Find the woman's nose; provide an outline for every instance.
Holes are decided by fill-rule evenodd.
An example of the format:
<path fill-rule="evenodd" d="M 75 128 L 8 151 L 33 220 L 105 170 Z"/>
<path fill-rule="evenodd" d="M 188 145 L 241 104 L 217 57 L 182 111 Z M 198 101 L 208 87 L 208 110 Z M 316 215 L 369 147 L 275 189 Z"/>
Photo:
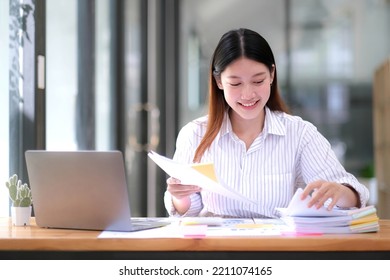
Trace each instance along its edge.
<path fill-rule="evenodd" d="M 255 89 L 254 87 L 250 85 L 245 85 L 241 93 L 241 99 L 248 99 L 248 100 L 253 98 L 255 95 Z"/>

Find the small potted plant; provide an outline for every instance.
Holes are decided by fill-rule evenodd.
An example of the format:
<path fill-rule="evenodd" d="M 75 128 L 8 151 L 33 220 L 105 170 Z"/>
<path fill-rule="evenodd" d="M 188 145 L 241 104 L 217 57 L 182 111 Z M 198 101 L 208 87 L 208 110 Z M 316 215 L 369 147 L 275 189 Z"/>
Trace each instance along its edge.
<path fill-rule="evenodd" d="M 22 226 L 29 225 L 30 221 L 32 205 L 32 196 L 31 191 L 27 183 L 23 184 L 16 174 L 15 174 L 8 179 L 10 180 L 5 183 L 9 191 L 9 196 L 12 201 L 11 211 L 12 223 L 16 226 Z"/>

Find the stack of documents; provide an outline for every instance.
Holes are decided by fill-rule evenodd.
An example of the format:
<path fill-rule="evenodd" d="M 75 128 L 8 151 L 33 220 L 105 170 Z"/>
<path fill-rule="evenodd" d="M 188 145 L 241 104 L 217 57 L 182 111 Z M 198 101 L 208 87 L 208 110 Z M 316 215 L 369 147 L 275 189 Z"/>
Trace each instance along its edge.
<path fill-rule="evenodd" d="M 317 209 L 313 207 L 309 208 L 307 206 L 310 196 L 303 200 L 300 197 L 303 191 L 302 189 L 298 189 L 287 208 L 280 208 L 276 209 L 281 213 L 281 218 L 289 227 L 293 231 L 299 233 L 354 233 L 375 232 L 379 230 L 379 219 L 374 206 L 369 206 L 361 208 L 355 208 L 347 209 L 334 207 L 334 209 L 328 210 L 324 207 Z"/>

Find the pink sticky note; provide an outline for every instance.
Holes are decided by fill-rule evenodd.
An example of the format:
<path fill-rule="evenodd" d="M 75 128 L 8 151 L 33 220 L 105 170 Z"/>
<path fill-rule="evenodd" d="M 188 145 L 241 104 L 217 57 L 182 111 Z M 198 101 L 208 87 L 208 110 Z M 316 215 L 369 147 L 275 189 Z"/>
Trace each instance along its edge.
<path fill-rule="evenodd" d="M 180 230 L 181 230 L 183 236 L 189 238 L 202 238 L 206 236 L 207 229 L 207 225 L 187 225 L 183 226 L 180 226 Z"/>

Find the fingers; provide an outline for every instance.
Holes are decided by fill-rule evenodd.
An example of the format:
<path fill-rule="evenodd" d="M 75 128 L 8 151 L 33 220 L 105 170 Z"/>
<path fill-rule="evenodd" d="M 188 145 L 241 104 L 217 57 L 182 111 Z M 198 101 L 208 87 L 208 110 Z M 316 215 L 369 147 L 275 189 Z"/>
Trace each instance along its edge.
<path fill-rule="evenodd" d="M 168 184 L 166 185 L 175 184 L 180 184 L 180 180 L 172 177 L 171 177 L 169 178 L 168 178 L 166 182 Z"/>
<path fill-rule="evenodd" d="M 201 190 L 201 188 L 197 186 L 193 185 L 185 185 L 181 184 L 180 180 L 171 177 L 167 179 L 167 191 L 171 193 L 171 195 L 179 199 L 181 199 L 189 196 L 194 193 L 202 191 Z"/>
<path fill-rule="evenodd" d="M 315 181 L 307 185 L 304 190 L 302 194 L 301 193 L 301 198 L 302 200 L 306 198 L 307 196 L 312 194 L 316 189 L 319 189 L 324 181 L 322 181 L 318 180 L 320 181 Z"/>
<path fill-rule="evenodd" d="M 337 183 L 320 180 L 311 183 L 307 185 L 302 194 L 300 199 L 304 199 L 311 194 L 311 197 L 307 205 L 309 208 L 313 206 L 318 209 L 324 206 L 325 202 L 331 199 L 331 201 L 327 207 L 328 210 L 332 210 L 341 197 L 343 190 L 343 186 Z"/>
<path fill-rule="evenodd" d="M 314 191 L 312 194 L 312 196 L 308 204 L 308 207 L 310 207 L 314 206 L 318 209 L 322 207 L 327 200 L 332 197 L 332 191 L 324 187 Z"/>

